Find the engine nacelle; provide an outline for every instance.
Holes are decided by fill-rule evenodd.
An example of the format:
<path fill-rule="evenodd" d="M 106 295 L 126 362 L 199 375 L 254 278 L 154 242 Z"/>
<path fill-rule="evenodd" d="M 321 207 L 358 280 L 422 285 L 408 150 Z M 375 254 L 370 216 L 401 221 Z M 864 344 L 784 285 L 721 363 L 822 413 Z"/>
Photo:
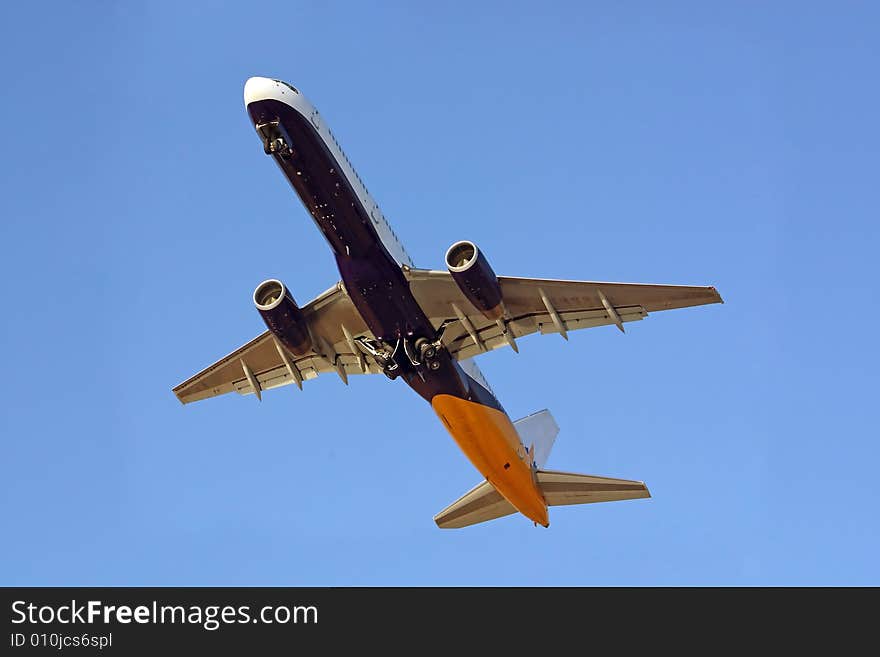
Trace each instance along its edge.
<path fill-rule="evenodd" d="M 275 279 L 270 279 L 263 282 L 254 290 L 254 303 L 269 330 L 288 350 L 296 356 L 303 356 L 311 350 L 312 344 L 311 337 L 303 314 L 282 282 Z"/>
<path fill-rule="evenodd" d="M 502 317 L 504 312 L 501 287 L 497 277 L 482 252 L 471 241 L 461 241 L 452 245 L 448 250 L 445 257 L 447 268 L 463 293 L 477 310 L 490 320 L 496 320 Z"/>

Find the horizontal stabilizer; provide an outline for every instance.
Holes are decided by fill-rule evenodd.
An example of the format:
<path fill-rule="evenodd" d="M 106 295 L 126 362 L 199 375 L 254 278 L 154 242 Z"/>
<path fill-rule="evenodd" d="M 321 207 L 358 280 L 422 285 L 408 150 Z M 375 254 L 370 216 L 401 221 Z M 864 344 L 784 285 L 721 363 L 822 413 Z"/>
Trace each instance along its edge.
<path fill-rule="evenodd" d="M 434 517 L 436 524 L 441 528 L 459 528 L 483 522 L 515 513 L 517 509 L 511 504 L 487 481 L 483 481 Z"/>
<path fill-rule="evenodd" d="M 651 497 L 644 482 L 638 481 L 552 471 L 537 471 L 537 480 L 548 506 L 555 506 L 625 500 Z"/>
<path fill-rule="evenodd" d="M 562 472 L 538 470 L 536 474 L 537 483 L 548 506 L 556 506 L 649 498 L 650 494 L 645 484 L 638 481 Z M 516 513 L 517 509 L 500 494 L 488 481 L 483 481 L 433 518 L 439 528 L 460 528 Z"/>

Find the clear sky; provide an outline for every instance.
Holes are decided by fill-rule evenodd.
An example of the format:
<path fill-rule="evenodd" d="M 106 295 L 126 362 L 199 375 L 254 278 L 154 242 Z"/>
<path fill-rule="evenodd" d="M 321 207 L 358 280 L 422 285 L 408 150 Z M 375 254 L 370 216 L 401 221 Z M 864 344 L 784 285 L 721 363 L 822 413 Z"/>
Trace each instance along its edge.
<path fill-rule="evenodd" d="M 0 448 L 0 585 L 615 585 L 880 584 L 877 303 L 880 11 L 875 3 L 324 3 L 7 3 L 0 9 L 2 274 L 3 307 Z M 552 509 L 549 530 L 515 516 L 459 531 L 438 531 L 431 516 L 480 480 L 428 406 L 400 381 L 354 376 L 348 389 L 334 376 L 252 397 L 228 396 L 182 407 L 170 388 L 265 329 L 250 300 L 257 282 L 277 275 L 303 303 L 339 280 L 329 248 L 283 177 L 264 153 L 242 105 L 243 83 L 252 74 L 283 78 L 298 86 L 318 107 L 418 265 L 440 269 L 449 243 L 471 238 L 502 275 L 717 286 L 726 304 L 654 314 L 622 335 L 614 327 L 522 339 L 519 356 L 508 349 L 481 356 L 479 363 L 512 418 L 550 407 L 562 429 L 549 468 L 645 480 L 653 499 Z"/>

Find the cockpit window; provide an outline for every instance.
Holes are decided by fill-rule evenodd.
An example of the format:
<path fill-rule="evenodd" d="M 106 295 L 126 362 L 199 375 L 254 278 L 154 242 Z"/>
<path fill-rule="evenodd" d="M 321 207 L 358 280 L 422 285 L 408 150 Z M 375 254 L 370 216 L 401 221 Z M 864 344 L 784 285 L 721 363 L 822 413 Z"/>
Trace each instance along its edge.
<path fill-rule="evenodd" d="M 282 80 L 276 79 L 272 79 L 276 82 L 285 86 L 294 92 L 294 93 L 299 94 L 299 91 L 294 87 L 288 83 Z"/>

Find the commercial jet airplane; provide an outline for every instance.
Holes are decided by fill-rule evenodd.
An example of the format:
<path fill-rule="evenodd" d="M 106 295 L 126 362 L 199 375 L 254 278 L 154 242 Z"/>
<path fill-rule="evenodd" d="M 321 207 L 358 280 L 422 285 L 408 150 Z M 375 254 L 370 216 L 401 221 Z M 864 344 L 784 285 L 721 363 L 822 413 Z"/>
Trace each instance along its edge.
<path fill-rule="evenodd" d="M 349 375 L 382 373 L 392 380 L 399 378 L 431 404 L 438 417 L 484 480 L 433 518 L 440 528 L 459 528 L 519 512 L 537 524 L 549 527 L 548 507 L 650 497 L 644 482 L 547 470 L 544 466 L 559 429 L 548 410 L 512 422 L 471 358 L 503 346 L 518 351 L 518 340 L 532 333 L 561 335 L 583 328 L 614 324 L 623 332 L 625 323 L 645 318 L 649 312 L 723 302 L 715 288 L 538 279 L 496 276 L 483 251 L 470 241 L 458 241 L 445 252 L 446 271 L 417 269 L 321 115 L 298 89 L 280 80 L 253 76 L 244 85 L 245 106 L 266 153 L 279 167 L 331 246 L 342 281 L 300 308 L 282 281 L 271 279 L 258 284 L 252 299 L 268 330 L 173 389 L 183 404 L 234 391 L 261 399 L 264 391 L 292 383 L 301 389 L 304 381 L 333 372 L 347 384 Z"/>

